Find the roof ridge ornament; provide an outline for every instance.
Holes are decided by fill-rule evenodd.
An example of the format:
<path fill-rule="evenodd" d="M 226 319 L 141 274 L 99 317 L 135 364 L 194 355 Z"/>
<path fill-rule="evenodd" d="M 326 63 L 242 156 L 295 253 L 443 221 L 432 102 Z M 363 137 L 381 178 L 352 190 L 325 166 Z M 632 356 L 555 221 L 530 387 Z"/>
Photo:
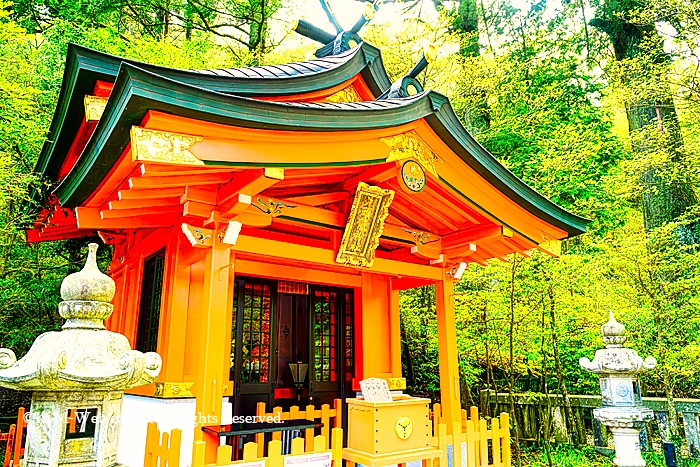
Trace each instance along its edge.
<path fill-rule="evenodd" d="M 424 86 L 417 80 L 417 76 L 431 63 L 436 59 L 439 48 L 436 44 L 430 43 L 425 46 L 421 57 L 414 67 L 405 75 L 394 82 L 390 88 L 376 99 L 379 100 L 394 98 L 404 98 L 413 96 L 424 92 Z"/>
<path fill-rule="evenodd" d="M 380 5 L 380 0 L 374 0 L 374 2 L 365 2 L 364 10 L 361 16 L 351 28 L 347 30 L 343 29 L 333 12 L 327 0 L 319 0 L 324 11 L 329 21 L 336 30 L 335 34 L 330 33 L 302 19 L 298 20 L 294 25 L 293 29 L 295 32 L 324 45 L 315 52 L 315 57 L 320 58 L 331 55 L 337 55 L 353 48 L 363 41 L 358 34 L 362 27 L 368 23 L 374 16 Z"/>

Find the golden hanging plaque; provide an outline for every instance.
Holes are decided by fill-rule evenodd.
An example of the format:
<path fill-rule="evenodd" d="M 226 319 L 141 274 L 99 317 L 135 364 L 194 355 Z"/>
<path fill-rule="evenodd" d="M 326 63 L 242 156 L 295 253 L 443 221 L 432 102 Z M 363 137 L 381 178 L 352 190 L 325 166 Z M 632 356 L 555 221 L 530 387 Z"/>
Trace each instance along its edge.
<path fill-rule="evenodd" d="M 372 267 L 375 256 L 375 252 L 384 228 L 384 221 L 388 215 L 390 205 L 393 200 L 394 194 L 392 190 L 384 189 L 359 182 L 355 196 L 336 260 L 338 263 L 364 267 Z"/>

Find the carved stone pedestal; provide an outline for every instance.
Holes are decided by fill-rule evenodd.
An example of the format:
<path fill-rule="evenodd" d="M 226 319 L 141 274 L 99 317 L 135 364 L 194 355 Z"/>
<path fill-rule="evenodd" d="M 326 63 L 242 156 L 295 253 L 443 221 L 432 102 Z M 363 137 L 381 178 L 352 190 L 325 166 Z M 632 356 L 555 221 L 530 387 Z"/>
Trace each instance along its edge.
<path fill-rule="evenodd" d="M 28 433 L 25 454 L 25 467 L 33 467 L 57 465 L 108 467 L 116 463 L 117 444 L 123 392 L 119 391 L 95 391 L 90 393 L 70 392 L 34 392 L 27 427 Z"/>
<path fill-rule="evenodd" d="M 644 467 L 646 463 L 641 455 L 640 439 L 639 435 L 644 423 L 653 419 L 653 411 L 644 407 L 627 408 L 607 407 L 594 409 L 593 414 L 601 423 L 609 428 L 613 436 L 615 451 L 615 457 L 613 461 L 617 467 Z"/>

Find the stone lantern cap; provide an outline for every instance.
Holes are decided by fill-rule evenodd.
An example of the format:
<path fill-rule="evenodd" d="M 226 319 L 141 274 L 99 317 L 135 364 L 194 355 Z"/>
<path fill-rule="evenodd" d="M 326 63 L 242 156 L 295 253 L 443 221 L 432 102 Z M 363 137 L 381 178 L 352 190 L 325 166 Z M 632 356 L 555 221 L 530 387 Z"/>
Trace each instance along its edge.
<path fill-rule="evenodd" d="M 90 244 L 88 257 L 83 270 L 65 277 L 61 287 L 61 296 L 63 300 L 59 305 L 59 313 L 66 321 L 61 331 L 44 333 L 37 338 L 26 355 L 18 361 L 11 349 L 0 349 L 0 386 L 21 390 L 44 391 L 119 390 L 152 383 L 159 373 L 162 365 L 161 357 L 154 352 L 144 353 L 132 350 L 129 341 L 125 336 L 105 330 L 103 321 L 111 315 L 113 308 L 111 302 L 115 293 L 114 281 L 98 269 L 96 261 L 97 244 Z"/>
<path fill-rule="evenodd" d="M 605 349 L 597 350 L 593 362 L 584 357 L 579 360 L 579 365 L 586 370 L 594 373 L 603 374 L 629 374 L 631 375 L 654 369 L 657 363 L 655 357 L 649 357 L 642 359 L 635 350 L 626 348 L 623 345 L 627 339 L 624 325 L 616 321 L 613 312 L 610 310 L 610 318 L 608 322 L 601 327 L 604 343 L 607 344 Z"/>

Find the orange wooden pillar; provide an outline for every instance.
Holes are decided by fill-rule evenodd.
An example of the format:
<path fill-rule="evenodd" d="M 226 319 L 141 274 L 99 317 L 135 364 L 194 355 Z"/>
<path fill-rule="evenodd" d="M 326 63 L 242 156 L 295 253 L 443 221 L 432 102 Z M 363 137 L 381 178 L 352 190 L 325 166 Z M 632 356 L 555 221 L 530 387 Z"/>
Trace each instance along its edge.
<path fill-rule="evenodd" d="M 456 325 L 454 309 L 454 299 L 453 278 L 447 274 L 448 270 L 443 270 L 443 279 L 436 282 L 436 304 L 439 356 L 440 386 L 443 421 L 447 426 L 449 432 L 455 422 L 461 423 L 461 413 L 458 356 L 458 351 L 456 333 Z"/>
<path fill-rule="evenodd" d="M 394 290 L 390 286 L 388 291 L 389 295 L 389 304 L 388 308 L 389 316 L 389 330 L 390 344 L 391 367 L 392 377 L 397 378 L 402 377 L 401 352 L 400 310 L 399 297 L 399 290 Z"/>
<path fill-rule="evenodd" d="M 190 271 L 189 267 L 182 262 L 183 248 L 191 248 L 190 244 L 183 241 L 183 236 L 179 228 L 175 228 L 169 233 L 166 248 L 166 261 L 164 273 L 164 298 L 163 302 L 164 318 L 163 329 L 160 334 L 163 361 L 163 368 L 157 381 L 174 382 L 183 382 L 184 376 L 185 354 L 185 347 L 184 343 L 187 336 L 187 323 Z"/>
<path fill-rule="evenodd" d="M 356 297 L 361 298 L 356 306 L 356 313 L 360 313 L 359 330 L 357 334 L 356 348 L 358 352 L 358 380 L 374 377 L 389 379 L 402 377 L 400 349 L 400 322 L 398 296 L 398 291 L 393 291 L 391 287 L 391 280 L 390 276 L 363 272 L 361 278 L 361 288 Z"/>
<path fill-rule="evenodd" d="M 201 307 L 197 312 L 201 313 L 197 367 L 194 389 L 196 397 L 196 415 L 195 439 L 202 439 L 206 442 L 205 463 L 212 463 L 216 461 L 216 449 L 219 444 L 219 438 L 201 432 L 202 425 L 217 425 L 221 423 L 223 389 L 228 382 L 228 375 L 223 373 L 230 353 L 230 342 L 226 340 L 230 334 L 231 324 L 229 311 L 232 305 L 233 269 L 233 257 L 230 246 L 222 242 L 219 227 L 214 230 L 212 246 L 206 249 L 204 261 L 204 283 Z"/>

